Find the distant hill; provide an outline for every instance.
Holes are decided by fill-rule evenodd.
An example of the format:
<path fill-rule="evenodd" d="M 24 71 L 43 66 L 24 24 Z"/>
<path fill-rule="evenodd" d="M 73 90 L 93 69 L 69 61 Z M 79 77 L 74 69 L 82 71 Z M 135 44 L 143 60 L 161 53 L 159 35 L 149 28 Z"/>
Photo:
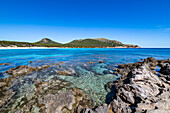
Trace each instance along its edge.
<path fill-rule="evenodd" d="M 115 40 L 111 40 L 103 38 L 96 38 L 94 39 L 86 39 L 74 40 L 71 42 L 66 44 L 69 46 L 76 47 L 131 47 L 135 48 L 140 47 L 136 45 L 132 45 L 124 44 L 120 42 Z"/>
<path fill-rule="evenodd" d="M 59 43 L 54 41 L 48 38 L 44 38 L 39 41 L 35 43 L 49 44 L 61 44 Z"/>
<path fill-rule="evenodd" d="M 37 46 L 33 43 L 23 42 L 9 41 L 0 41 L 0 47 L 30 47 Z"/>
<path fill-rule="evenodd" d="M 44 38 L 40 40 L 40 41 L 33 43 L 40 47 L 60 47 L 61 45 L 61 43 L 56 42 L 48 38 Z"/>
<path fill-rule="evenodd" d="M 34 43 L 24 42 L 8 41 L 0 41 L 0 47 L 9 47 L 7 46 L 14 47 L 73 47 L 88 48 L 92 47 L 92 48 L 96 47 L 103 48 L 108 47 L 112 47 L 129 48 L 139 48 L 139 46 L 138 45 L 134 45 L 124 44 L 120 42 L 115 40 L 111 40 L 103 38 L 87 39 L 74 40 L 68 43 L 64 44 L 59 43 L 52 40 L 48 38 L 43 38 L 43 39 L 39 41 Z"/>
<path fill-rule="evenodd" d="M 122 44 L 114 43 L 107 43 L 99 40 L 93 39 L 83 39 L 79 40 L 74 40 L 71 42 L 67 44 L 74 47 L 109 47 L 122 46 Z"/>
<path fill-rule="evenodd" d="M 96 40 L 110 44 L 114 44 L 112 45 L 117 44 L 123 45 L 122 44 L 122 43 L 118 41 L 114 40 L 110 40 L 105 38 L 96 38 L 93 40 Z"/>

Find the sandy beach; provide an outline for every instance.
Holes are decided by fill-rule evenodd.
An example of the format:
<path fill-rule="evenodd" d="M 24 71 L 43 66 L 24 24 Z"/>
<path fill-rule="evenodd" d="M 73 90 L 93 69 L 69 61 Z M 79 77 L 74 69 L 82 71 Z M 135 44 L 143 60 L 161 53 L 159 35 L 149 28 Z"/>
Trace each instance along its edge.
<path fill-rule="evenodd" d="M 0 47 L 0 49 L 44 49 L 48 47 L 46 47 Z"/>

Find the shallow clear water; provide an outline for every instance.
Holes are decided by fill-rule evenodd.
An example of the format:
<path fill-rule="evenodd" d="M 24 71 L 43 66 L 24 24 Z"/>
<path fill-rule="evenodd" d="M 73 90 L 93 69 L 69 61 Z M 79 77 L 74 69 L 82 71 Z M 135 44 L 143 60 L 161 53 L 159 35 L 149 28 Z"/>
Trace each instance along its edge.
<path fill-rule="evenodd" d="M 0 49 L 0 63 L 5 63 L 7 62 L 12 64 L 8 66 L 0 66 L 0 72 L 6 71 L 7 70 L 12 67 L 15 67 L 19 65 L 28 65 L 30 61 L 47 60 L 51 62 L 56 61 L 54 62 L 67 61 L 78 61 L 83 62 L 94 61 L 105 60 L 105 62 L 109 63 L 113 63 L 117 64 L 122 63 L 135 62 L 148 57 L 154 57 L 157 59 L 166 59 L 170 57 L 170 49 L 124 49 L 102 48 L 104 49 L 96 48 L 66 48 L 62 49 L 10 49 L 6 50 L 4 49 Z"/>
<path fill-rule="evenodd" d="M 49 65 L 54 64 L 50 68 L 43 70 L 40 72 L 34 72 L 30 74 L 32 79 L 32 80 L 36 78 L 41 79 L 48 81 L 52 77 L 56 76 L 61 79 L 68 81 L 72 83 L 72 87 L 76 87 L 81 89 L 91 97 L 93 101 L 96 101 L 96 103 L 101 104 L 105 102 L 109 92 L 105 91 L 105 84 L 111 81 L 118 79 L 121 75 L 114 75 L 113 72 L 115 68 L 118 64 L 131 63 L 139 61 L 148 57 L 154 57 L 157 59 L 166 59 L 170 58 L 170 49 L 125 49 L 101 48 L 103 49 L 95 48 L 86 48 L 74 49 L 69 48 L 65 49 L 18 49 L 0 50 L 0 63 L 10 63 L 10 65 L 0 66 L 0 74 L 1 72 L 0 79 L 10 76 L 4 73 L 4 72 L 10 68 L 15 67 L 21 65 L 28 65 L 36 67 L 45 65 Z M 63 75 L 58 75 L 57 71 L 67 71 L 71 73 L 69 76 Z M 65 62 L 59 67 L 54 65 L 63 61 Z M 106 63 L 97 63 L 100 61 L 104 61 Z M 89 62 L 94 62 L 96 63 L 89 64 Z M 43 62 L 35 62 L 40 60 Z M 33 63 L 29 63 L 29 61 L 33 61 Z"/>

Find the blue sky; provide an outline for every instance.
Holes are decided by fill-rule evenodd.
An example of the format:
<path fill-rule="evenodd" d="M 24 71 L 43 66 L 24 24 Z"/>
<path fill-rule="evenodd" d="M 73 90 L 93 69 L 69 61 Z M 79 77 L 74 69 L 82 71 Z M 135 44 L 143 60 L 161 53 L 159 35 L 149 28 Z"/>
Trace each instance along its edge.
<path fill-rule="evenodd" d="M 4 40 L 27 41 L 34 42 L 39 40 L 42 38 L 47 37 L 59 42 L 64 43 L 68 42 L 75 39 L 88 38 L 101 38 L 101 37 L 120 41 L 126 43 L 137 44 L 143 47 L 170 47 L 170 0 L 0 0 L 0 40 Z"/>

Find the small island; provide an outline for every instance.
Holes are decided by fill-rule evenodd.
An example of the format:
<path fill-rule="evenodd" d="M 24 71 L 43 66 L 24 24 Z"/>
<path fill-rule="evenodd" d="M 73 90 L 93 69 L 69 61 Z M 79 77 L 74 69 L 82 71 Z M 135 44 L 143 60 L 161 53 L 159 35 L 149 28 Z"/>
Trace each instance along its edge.
<path fill-rule="evenodd" d="M 26 42 L 9 41 L 0 41 L 0 48 L 35 48 L 39 47 L 52 48 L 140 48 L 140 46 L 136 45 L 128 44 L 124 44 L 121 42 L 115 40 L 111 40 L 104 38 L 87 39 L 84 39 L 74 40 L 68 43 L 62 44 L 63 43 L 59 43 L 48 38 L 43 38 L 43 39 L 37 42 L 32 43 Z"/>

